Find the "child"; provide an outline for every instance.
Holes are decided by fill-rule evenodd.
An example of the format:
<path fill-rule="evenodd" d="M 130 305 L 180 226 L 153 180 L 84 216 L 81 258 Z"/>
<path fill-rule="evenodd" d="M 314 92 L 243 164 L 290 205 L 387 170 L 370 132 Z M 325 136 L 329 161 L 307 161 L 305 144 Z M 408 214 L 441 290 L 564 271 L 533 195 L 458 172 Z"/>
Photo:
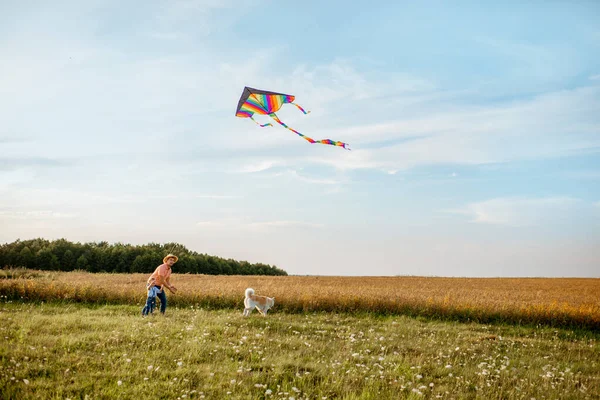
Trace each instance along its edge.
<path fill-rule="evenodd" d="M 142 316 L 147 316 L 148 314 L 153 312 L 156 307 L 156 296 L 163 291 L 158 287 L 154 285 L 155 281 L 154 279 L 150 279 L 146 285 L 148 292 L 147 300 L 145 305 L 142 311 Z"/>

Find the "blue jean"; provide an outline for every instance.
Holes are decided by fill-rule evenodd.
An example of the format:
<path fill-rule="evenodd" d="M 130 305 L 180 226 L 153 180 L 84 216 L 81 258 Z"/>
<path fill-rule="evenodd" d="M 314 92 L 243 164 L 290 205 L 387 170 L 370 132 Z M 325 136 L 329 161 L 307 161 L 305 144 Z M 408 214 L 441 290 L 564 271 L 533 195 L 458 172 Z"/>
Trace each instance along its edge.
<path fill-rule="evenodd" d="M 156 306 L 156 297 L 160 298 L 160 311 L 163 315 L 166 310 L 166 306 L 167 302 L 166 297 L 164 290 L 158 292 L 152 288 L 149 293 L 146 303 L 142 311 L 142 315 L 148 315 L 149 313 L 153 313 Z"/>
<path fill-rule="evenodd" d="M 142 315 L 144 316 L 150 314 L 148 313 L 153 313 L 156 306 L 156 296 L 149 296 L 143 309 L 142 310 Z"/>
<path fill-rule="evenodd" d="M 159 297 L 160 303 L 160 311 L 163 315 L 165 313 L 167 304 L 167 300 L 164 288 L 160 293 L 157 294 L 158 299 Z"/>

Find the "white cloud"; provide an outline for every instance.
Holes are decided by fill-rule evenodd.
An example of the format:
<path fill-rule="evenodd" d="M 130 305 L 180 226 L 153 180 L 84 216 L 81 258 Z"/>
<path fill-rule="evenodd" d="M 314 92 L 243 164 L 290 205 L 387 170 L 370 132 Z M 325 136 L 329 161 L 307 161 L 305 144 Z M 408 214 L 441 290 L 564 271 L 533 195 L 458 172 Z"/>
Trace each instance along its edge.
<path fill-rule="evenodd" d="M 482 164 L 554 157 L 573 154 L 583 151 L 597 151 L 600 146 L 600 138 L 597 134 L 600 129 L 600 122 L 596 116 L 600 107 L 600 87 L 588 87 L 551 93 L 507 105 L 463 106 L 451 111 L 437 111 L 433 108 L 429 116 L 327 131 L 327 135 L 350 143 L 353 151 L 307 157 L 310 161 L 332 166 L 342 170 L 365 169 L 379 169 L 385 171 L 405 170 L 417 166 L 445 163 L 462 164 Z M 314 136 L 322 136 L 324 131 L 317 131 Z"/>
<path fill-rule="evenodd" d="M 589 170 L 581 170 L 565 171 L 560 173 L 560 176 L 570 179 L 581 180 L 600 180 L 600 170 L 593 170 L 587 169 Z"/>
<path fill-rule="evenodd" d="M 242 230 L 259 231 L 265 231 L 274 229 L 291 228 L 315 228 L 319 229 L 324 227 L 323 224 L 291 220 L 278 220 L 256 221 L 252 221 L 245 218 L 224 218 L 224 219 L 200 221 L 196 224 L 200 228 L 238 231 Z"/>
<path fill-rule="evenodd" d="M 314 178 L 308 177 L 300 174 L 295 170 L 289 169 L 283 172 L 276 173 L 275 176 L 289 176 L 300 181 L 313 184 L 328 185 L 337 185 L 342 183 L 342 181 L 333 179 L 319 178 Z"/>
<path fill-rule="evenodd" d="M 65 213 L 48 210 L 17 211 L 12 211 L 0 210 L 0 219 L 5 218 L 25 220 L 55 219 L 69 219 L 76 218 L 78 214 L 70 213 Z"/>
<path fill-rule="evenodd" d="M 249 227 L 262 228 L 272 228 L 270 227 L 277 228 L 295 227 L 306 228 L 323 228 L 324 224 L 306 222 L 300 221 L 296 221 L 283 220 L 279 221 L 273 221 L 257 222 L 248 224 Z"/>
<path fill-rule="evenodd" d="M 265 171 L 274 167 L 275 166 L 279 165 L 280 163 L 279 161 L 271 160 L 266 160 L 253 164 L 245 165 L 240 168 L 238 172 L 245 173 L 252 173 Z"/>
<path fill-rule="evenodd" d="M 534 225 L 545 224 L 556 218 L 561 219 L 565 213 L 572 212 L 577 208 L 585 204 L 582 200 L 569 197 L 554 197 L 538 198 L 509 197 L 505 198 L 496 198 L 484 201 L 469 204 L 462 208 L 453 210 L 444 210 L 447 212 L 457 214 L 464 215 L 470 218 L 470 222 L 484 224 L 501 225 L 515 227 L 536 226 Z"/>

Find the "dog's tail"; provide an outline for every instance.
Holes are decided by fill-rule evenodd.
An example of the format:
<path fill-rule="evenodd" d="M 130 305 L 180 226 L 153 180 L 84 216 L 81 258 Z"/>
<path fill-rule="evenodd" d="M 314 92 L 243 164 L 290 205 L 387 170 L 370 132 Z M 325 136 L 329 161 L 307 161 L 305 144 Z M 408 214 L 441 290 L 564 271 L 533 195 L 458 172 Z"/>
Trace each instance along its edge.
<path fill-rule="evenodd" d="M 245 291 L 245 297 L 247 298 L 253 295 L 254 295 L 255 292 L 254 289 L 250 288 L 247 288 Z"/>

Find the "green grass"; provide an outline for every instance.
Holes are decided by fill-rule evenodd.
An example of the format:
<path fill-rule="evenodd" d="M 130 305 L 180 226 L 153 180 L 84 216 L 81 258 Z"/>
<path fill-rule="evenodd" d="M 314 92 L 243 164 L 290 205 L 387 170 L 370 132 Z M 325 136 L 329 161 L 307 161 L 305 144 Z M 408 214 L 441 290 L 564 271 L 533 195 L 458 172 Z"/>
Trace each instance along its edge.
<path fill-rule="evenodd" d="M 263 319 L 256 312 L 244 319 L 240 310 L 204 310 L 191 307 L 183 309 L 169 307 L 166 316 L 139 317 L 141 306 L 25 303 L 0 301 L 0 399 L 84 399 L 131 399 L 152 398 L 187 399 L 316 399 L 331 398 L 354 399 L 421 398 L 543 399 L 597 398 L 600 391 L 600 347 L 597 333 L 556 329 L 420 320 L 404 316 L 378 316 L 328 313 L 290 314 L 276 312 Z"/>

